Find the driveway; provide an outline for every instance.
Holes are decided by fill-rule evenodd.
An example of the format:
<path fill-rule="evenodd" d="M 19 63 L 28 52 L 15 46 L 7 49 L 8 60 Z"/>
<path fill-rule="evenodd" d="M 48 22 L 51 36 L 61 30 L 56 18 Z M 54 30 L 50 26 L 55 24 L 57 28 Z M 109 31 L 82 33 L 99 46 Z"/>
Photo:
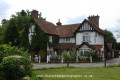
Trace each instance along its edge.
<path fill-rule="evenodd" d="M 67 64 L 65 63 L 34 63 L 33 65 L 33 69 L 47 68 L 58 67 L 67 66 Z M 78 67 L 103 67 L 104 66 L 104 62 L 98 62 L 96 63 L 70 63 L 69 66 Z M 120 63 L 120 58 L 113 58 L 115 59 L 107 60 L 106 66 L 107 64 L 107 66 L 112 65 L 119 65 Z"/>

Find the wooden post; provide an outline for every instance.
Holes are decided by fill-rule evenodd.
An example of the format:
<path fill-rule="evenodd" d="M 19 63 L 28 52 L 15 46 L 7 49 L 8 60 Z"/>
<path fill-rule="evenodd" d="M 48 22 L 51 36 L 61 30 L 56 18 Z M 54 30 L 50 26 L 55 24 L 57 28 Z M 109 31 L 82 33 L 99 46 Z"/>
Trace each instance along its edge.
<path fill-rule="evenodd" d="M 62 56 L 62 62 L 61 60 L 62 64 L 64 62 L 64 58 Z"/>
<path fill-rule="evenodd" d="M 41 61 L 41 56 L 39 54 L 39 64 Z"/>
<path fill-rule="evenodd" d="M 104 65 L 106 68 L 106 58 L 104 58 Z"/>
<path fill-rule="evenodd" d="M 69 61 L 67 61 L 67 67 L 69 67 Z"/>
<path fill-rule="evenodd" d="M 107 50 L 105 49 L 105 45 L 106 45 L 104 40 L 104 51 L 103 50 L 104 56 L 104 65 L 106 68 L 106 54 Z M 104 34 L 104 39 L 106 38 Z"/>
<path fill-rule="evenodd" d="M 92 64 L 92 56 L 90 54 L 90 61 Z"/>

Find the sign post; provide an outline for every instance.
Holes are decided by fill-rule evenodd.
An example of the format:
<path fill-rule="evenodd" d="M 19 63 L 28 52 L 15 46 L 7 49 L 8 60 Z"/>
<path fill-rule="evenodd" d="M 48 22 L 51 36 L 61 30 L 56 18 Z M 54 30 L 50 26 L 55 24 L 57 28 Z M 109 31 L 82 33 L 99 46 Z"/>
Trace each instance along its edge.
<path fill-rule="evenodd" d="M 104 46 L 101 46 L 101 53 L 102 61 L 104 61 Z"/>

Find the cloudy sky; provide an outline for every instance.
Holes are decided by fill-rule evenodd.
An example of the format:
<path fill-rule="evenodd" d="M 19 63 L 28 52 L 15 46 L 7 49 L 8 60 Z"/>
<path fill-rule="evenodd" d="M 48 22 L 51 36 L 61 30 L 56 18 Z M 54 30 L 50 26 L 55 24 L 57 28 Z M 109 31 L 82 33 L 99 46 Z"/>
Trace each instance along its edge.
<path fill-rule="evenodd" d="M 0 20 L 5 18 L 8 19 L 10 18 L 11 14 L 16 14 L 14 13 L 23 10 L 21 9 L 27 10 L 27 9 L 31 11 L 31 10 L 35 9 L 41 12 L 42 12 L 42 16 L 46 18 L 47 20 L 48 21 L 53 22 L 55 25 L 59 18 L 61 20 L 62 24 L 70 24 L 79 23 L 81 22 L 90 15 L 97 15 L 97 13 L 100 17 L 100 28 L 105 29 L 107 29 L 115 33 L 115 31 L 120 30 L 120 0 L 0 0 Z"/>

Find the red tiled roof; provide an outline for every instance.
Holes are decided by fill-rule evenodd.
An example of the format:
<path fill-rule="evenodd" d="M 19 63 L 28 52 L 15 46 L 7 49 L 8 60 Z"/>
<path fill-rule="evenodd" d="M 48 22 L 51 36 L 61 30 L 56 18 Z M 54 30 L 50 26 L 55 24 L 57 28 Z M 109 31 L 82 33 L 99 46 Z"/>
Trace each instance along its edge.
<path fill-rule="evenodd" d="M 47 21 L 41 20 L 35 20 L 36 22 L 46 34 L 49 34 L 58 35 L 57 28 L 53 23 Z"/>
<path fill-rule="evenodd" d="M 54 49 L 77 49 L 83 46 L 81 45 L 84 45 L 84 44 L 88 46 L 89 47 L 94 50 L 95 48 L 88 43 L 86 42 L 84 42 L 80 45 L 76 45 L 75 43 L 60 43 L 55 46 Z"/>
<path fill-rule="evenodd" d="M 60 32 L 59 36 L 62 37 L 70 37 L 74 36 L 74 33 L 76 30 L 80 25 L 80 22 L 79 24 L 75 24 L 65 25 L 57 26 L 59 30 L 59 34 Z"/>
<path fill-rule="evenodd" d="M 81 23 L 76 24 L 62 25 L 56 26 L 52 23 L 47 21 L 41 20 L 36 20 L 36 22 L 46 34 L 60 35 L 58 36 L 63 37 L 73 37 L 75 32 L 76 32 L 79 27 L 80 27 Z M 86 21 L 97 31 L 102 34 L 104 34 L 104 32 L 98 27 L 96 26 L 98 25 L 96 25 L 92 22 L 85 19 L 83 22 L 83 24 L 85 20 Z"/>
<path fill-rule="evenodd" d="M 54 48 L 55 49 L 73 49 L 75 45 L 75 43 L 61 43 L 57 44 Z"/>
<path fill-rule="evenodd" d="M 87 20 L 90 25 L 92 25 L 93 28 L 100 33 L 104 35 L 104 32 L 94 23 L 88 20 Z"/>

